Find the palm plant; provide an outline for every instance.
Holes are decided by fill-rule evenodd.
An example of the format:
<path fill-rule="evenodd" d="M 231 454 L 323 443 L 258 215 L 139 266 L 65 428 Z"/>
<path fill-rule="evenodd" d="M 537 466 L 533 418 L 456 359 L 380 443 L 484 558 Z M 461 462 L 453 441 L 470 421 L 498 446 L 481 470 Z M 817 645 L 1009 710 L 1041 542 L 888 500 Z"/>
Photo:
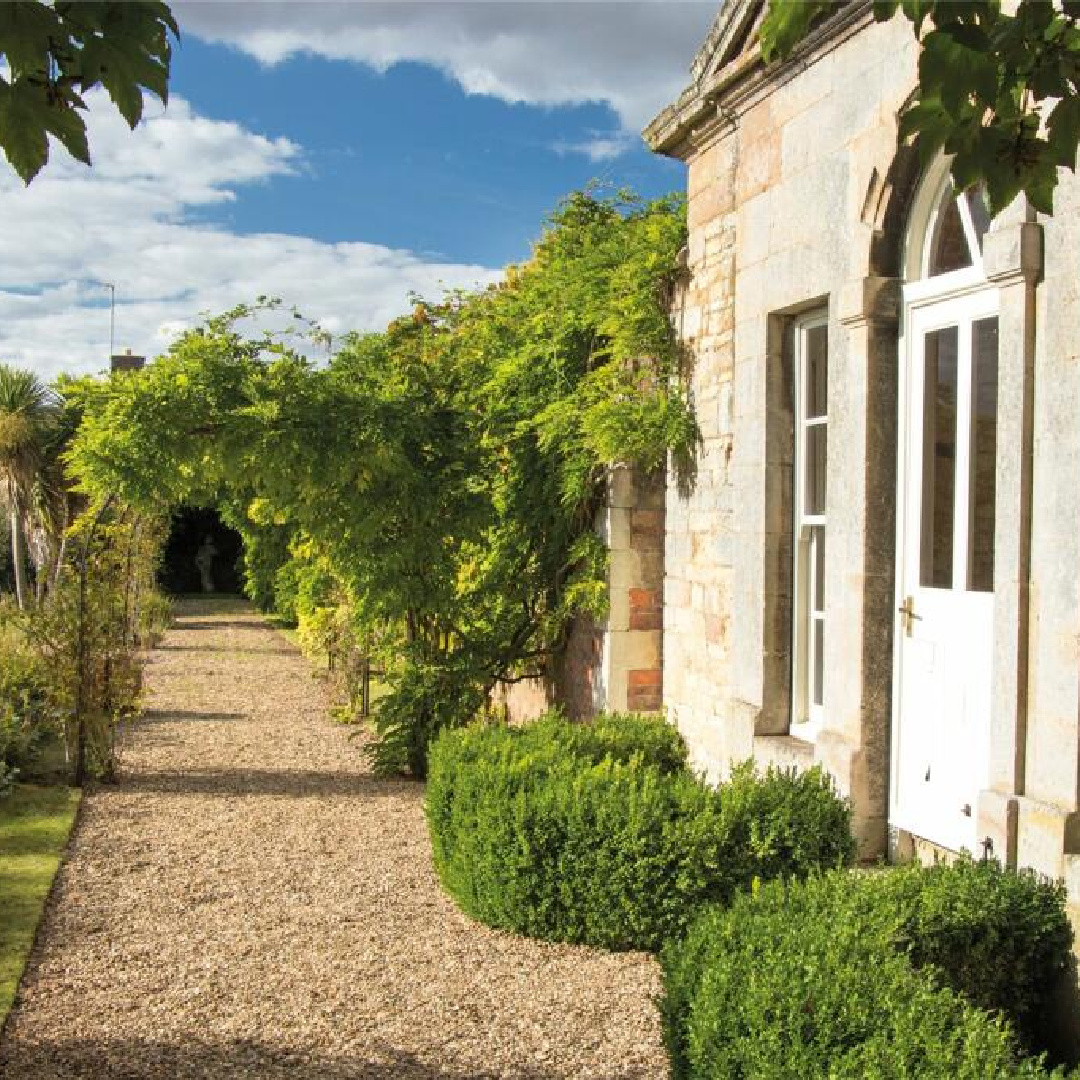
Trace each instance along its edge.
<path fill-rule="evenodd" d="M 29 598 L 26 570 L 26 530 L 34 511 L 35 491 L 39 490 L 54 426 L 59 413 L 59 398 L 35 373 L 0 363 L 0 495 L 9 511 L 11 531 L 11 548 L 17 599 L 20 608 L 26 608 Z"/>

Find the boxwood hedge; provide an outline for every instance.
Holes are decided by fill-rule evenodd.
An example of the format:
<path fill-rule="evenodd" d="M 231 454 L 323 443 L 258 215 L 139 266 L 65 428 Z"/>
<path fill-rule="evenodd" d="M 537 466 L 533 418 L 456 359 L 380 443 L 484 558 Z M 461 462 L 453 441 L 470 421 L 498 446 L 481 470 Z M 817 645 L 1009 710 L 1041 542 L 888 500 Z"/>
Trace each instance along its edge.
<path fill-rule="evenodd" d="M 611 716 L 583 726 L 552 717 L 519 728 L 488 724 L 444 732 L 430 749 L 427 812 L 437 870 L 443 885 L 465 912 L 487 924 L 536 937 L 622 949 L 655 949 L 684 930 L 701 904 L 726 901 L 756 878 L 803 876 L 815 869 L 849 864 L 854 855 L 849 810 L 819 769 L 797 775 L 774 770 L 760 777 L 744 766 L 718 791 L 703 783 L 686 768 L 686 749 L 674 728 L 652 717 Z"/>
<path fill-rule="evenodd" d="M 1043 1077 L 1052 1075 L 1040 1060 L 1022 1056 L 1032 1045 L 1033 1021 L 1066 966 L 1071 938 L 1060 888 L 986 864 L 963 861 L 955 865 L 850 874 L 828 874 L 808 881 L 769 884 L 703 914 L 683 940 L 669 943 L 662 956 L 665 992 L 661 1005 L 666 1042 L 675 1080 L 742 1077 L 797 1078 L 809 1077 Z"/>

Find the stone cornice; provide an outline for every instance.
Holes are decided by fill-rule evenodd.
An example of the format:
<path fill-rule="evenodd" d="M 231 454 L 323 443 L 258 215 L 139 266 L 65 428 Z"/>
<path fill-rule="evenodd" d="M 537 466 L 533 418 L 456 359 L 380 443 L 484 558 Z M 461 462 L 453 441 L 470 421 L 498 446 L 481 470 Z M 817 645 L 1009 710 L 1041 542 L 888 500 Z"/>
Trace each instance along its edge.
<path fill-rule="evenodd" d="M 731 32 L 735 13 L 741 15 L 744 28 L 748 21 L 745 4 L 733 5 L 735 12 L 729 12 L 726 4 L 693 64 L 692 73 L 695 81 L 681 93 L 678 99 L 654 118 L 641 134 L 652 152 L 684 160 L 700 147 L 712 141 L 735 122 L 742 111 L 789 80 L 872 21 L 872 0 L 842 0 L 837 11 L 812 30 L 786 61 L 765 68 L 756 32 L 752 33 L 741 52 L 714 71 L 710 71 L 710 64 Z"/>

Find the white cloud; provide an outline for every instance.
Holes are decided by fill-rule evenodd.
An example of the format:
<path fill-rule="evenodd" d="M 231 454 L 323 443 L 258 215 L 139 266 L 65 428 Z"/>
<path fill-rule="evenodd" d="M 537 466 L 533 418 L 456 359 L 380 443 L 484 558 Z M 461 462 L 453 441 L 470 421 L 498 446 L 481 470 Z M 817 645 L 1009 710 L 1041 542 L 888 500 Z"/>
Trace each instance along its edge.
<path fill-rule="evenodd" d="M 635 136 L 628 132 L 617 132 L 613 134 L 607 134 L 600 132 L 591 132 L 589 138 L 579 141 L 561 141 L 554 143 L 552 148 L 560 155 L 579 154 L 585 156 L 591 161 L 597 163 L 613 160 L 628 150 L 633 144 Z"/>
<path fill-rule="evenodd" d="M 442 287 L 468 287 L 495 279 L 496 272 L 485 267 L 435 262 L 413 253 L 360 242 L 326 243 L 300 236 L 280 234 L 237 235 L 196 220 L 199 208 L 235 199 L 237 187 L 295 173 L 305 168 L 301 148 L 286 139 L 269 139 L 234 124 L 201 118 L 183 99 L 172 98 L 167 113 L 148 102 L 146 120 L 133 134 L 99 94 L 91 95 L 90 140 L 95 166 L 88 171 L 56 148 L 46 169 L 26 188 L 0 163 L 0 360 L 33 369 L 49 377 L 61 372 L 93 372 L 106 367 L 109 347 L 108 281 L 116 286 L 116 346 L 151 355 L 161 352 L 180 330 L 197 324 L 201 312 L 215 313 L 259 295 L 280 296 L 331 330 L 378 329 L 408 308 L 409 291 L 436 296 Z"/>
<path fill-rule="evenodd" d="M 718 1 L 654 0 L 650 2 L 386 2 L 253 2 L 241 3 L 180 2 L 173 6 L 183 32 L 235 47 L 272 66 L 300 52 L 361 63 L 381 72 L 404 60 L 430 64 L 451 76 L 469 93 L 490 95 L 507 101 L 551 106 L 598 102 L 611 106 L 625 130 L 638 131 L 689 82 L 689 66 L 719 7 Z"/>

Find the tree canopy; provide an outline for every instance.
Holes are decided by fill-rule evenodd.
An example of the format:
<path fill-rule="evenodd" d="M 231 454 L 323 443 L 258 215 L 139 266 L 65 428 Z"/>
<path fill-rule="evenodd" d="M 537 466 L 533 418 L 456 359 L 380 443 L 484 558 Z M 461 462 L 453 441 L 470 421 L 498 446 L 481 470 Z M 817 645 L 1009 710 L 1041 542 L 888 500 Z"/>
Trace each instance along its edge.
<path fill-rule="evenodd" d="M 1035 209 L 1051 214 L 1059 167 L 1075 169 L 1080 127 L 1080 0 L 1020 0 L 1006 12 L 999 0 L 874 0 L 874 18 L 885 22 L 900 13 L 910 21 L 921 42 L 917 93 L 902 115 L 901 135 L 915 136 L 925 163 L 941 150 L 952 157 L 952 173 L 958 189 L 984 181 L 992 211 L 997 213 L 1023 191 Z M 817 20 L 838 7 L 837 0 L 772 0 L 760 34 L 766 61 L 787 58 Z"/>
<path fill-rule="evenodd" d="M 0 75 L 0 148 L 21 179 L 28 184 L 48 161 L 50 137 L 59 141 L 75 159 L 90 165 L 90 152 L 83 112 L 86 108 L 84 94 L 101 84 L 132 130 L 142 117 L 144 89 L 166 102 L 171 58 L 170 34 L 178 36 L 179 30 L 167 4 L 151 0 L 58 0 L 54 3 L 16 0 L 0 4 L 0 55 L 8 71 Z"/>
<path fill-rule="evenodd" d="M 683 204 L 672 198 L 645 205 L 631 197 L 578 193 L 557 209 L 527 264 L 509 268 L 500 286 L 425 302 L 378 334 L 351 335 L 325 366 L 317 366 L 271 336 L 245 337 L 238 327 L 249 309 L 238 309 L 181 338 L 169 354 L 132 376 L 84 384 L 76 391 L 85 414 L 70 460 L 88 494 L 114 493 L 144 509 L 192 501 L 217 504 L 245 539 L 248 592 L 265 603 L 324 604 L 344 596 L 353 630 L 383 654 L 391 691 L 378 710 L 385 767 L 423 770 L 426 741 L 438 728 L 470 718 L 496 685 L 542 671 L 577 615 L 605 609 L 605 552 L 593 529 L 609 467 L 659 467 L 671 451 L 685 465 L 697 438 L 693 414 L 679 378 L 679 355 L 668 313 L 673 269 L 686 232 Z"/>

